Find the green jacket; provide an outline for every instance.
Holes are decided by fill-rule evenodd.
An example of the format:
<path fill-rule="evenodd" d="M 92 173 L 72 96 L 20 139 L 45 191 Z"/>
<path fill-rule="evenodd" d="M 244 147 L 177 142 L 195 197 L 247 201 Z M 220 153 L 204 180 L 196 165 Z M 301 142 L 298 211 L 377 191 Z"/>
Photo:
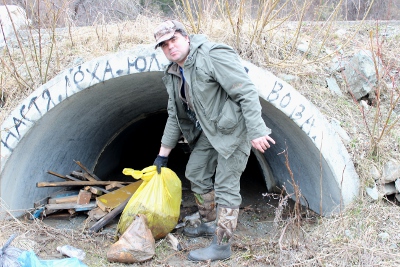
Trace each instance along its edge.
<path fill-rule="evenodd" d="M 267 128 L 261 116 L 261 107 L 257 90 L 247 74 L 238 56 L 232 48 L 226 45 L 211 42 L 203 35 L 190 35 L 190 51 L 183 67 L 184 75 L 188 85 L 186 89 L 186 98 L 189 105 L 193 108 L 202 129 L 212 145 L 224 158 L 228 158 L 236 149 L 241 142 L 249 142 L 254 139 L 271 133 L 271 129 Z M 168 107 L 168 117 L 161 142 L 163 146 L 171 148 L 175 147 L 182 133 L 192 148 L 200 132 L 186 114 L 179 93 L 182 83 L 180 72 L 177 63 L 171 63 L 166 70 L 163 80 L 169 94 Z"/>

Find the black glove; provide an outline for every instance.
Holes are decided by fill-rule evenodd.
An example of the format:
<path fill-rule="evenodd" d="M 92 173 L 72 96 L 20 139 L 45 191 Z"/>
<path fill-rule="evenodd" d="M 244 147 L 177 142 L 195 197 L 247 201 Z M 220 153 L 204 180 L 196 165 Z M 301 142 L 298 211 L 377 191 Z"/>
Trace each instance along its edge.
<path fill-rule="evenodd" d="M 161 171 L 161 167 L 167 167 L 168 157 L 166 157 L 158 155 L 153 164 L 154 165 L 157 167 L 157 171 L 160 175 Z"/>

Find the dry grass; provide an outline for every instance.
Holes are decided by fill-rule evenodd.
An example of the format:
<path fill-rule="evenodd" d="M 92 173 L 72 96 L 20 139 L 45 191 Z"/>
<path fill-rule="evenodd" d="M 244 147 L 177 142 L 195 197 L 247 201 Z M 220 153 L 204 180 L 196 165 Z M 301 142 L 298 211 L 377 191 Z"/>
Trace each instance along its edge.
<path fill-rule="evenodd" d="M 250 30 L 254 25 L 244 20 L 241 30 L 240 44 L 238 44 L 235 34 L 229 30 L 232 26 L 228 20 L 219 20 L 205 17 L 199 30 L 189 21 L 184 21 L 190 31 L 205 33 L 211 40 L 225 42 L 235 47 L 244 59 L 250 61 L 259 66 L 267 68 L 277 75 L 290 74 L 297 77 L 291 84 L 320 109 L 327 119 L 338 119 L 352 140 L 346 146 L 354 162 L 363 185 L 370 181 L 370 166 L 375 165 L 380 171 L 384 162 L 391 158 L 399 159 L 400 127 L 393 128 L 379 143 L 381 153 L 377 156 L 372 156 L 370 139 L 358 105 L 345 91 L 343 97 L 334 96 L 326 86 L 325 78 L 337 74 L 330 71 L 329 67 L 335 57 L 340 61 L 346 61 L 359 49 L 370 49 L 369 32 L 372 32 L 383 41 L 381 48 L 383 62 L 394 71 L 399 71 L 400 31 L 392 31 L 399 25 L 381 24 L 376 32 L 376 22 L 356 23 L 301 23 L 301 31 L 297 22 L 272 23 L 266 26 L 257 42 L 251 42 Z M 398 266 L 400 262 L 399 253 L 400 237 L 398 233 L 400 218 L 400 208 L 389 201 L 371 203 L 362 190 L 358 200 L 346 209 L 339 216 L 331 218 L 320 218 L 316 224 L 304 219 L 300 228 L 293 228 L 290 218 L 280 221 L 278 228 L 268 236 L 235 241 L 234 254 L 230 261 L 192 266 L 311 266 Z M 153 43 L 152 30 L 161 20 L 160 16 L 149 17 L 137 16 L 135 20 L 112 24 L 60 30 L 57 34 L 54 56 L 50 63 L 49 79 L 65 69 L 97 57 L 131 48 L 138 44 Z M 126 266 L 121 264 L 109 264 L 105 258 L 106 252 L 113 239 L 112 235 L 100 234 L 93 236 L 87 235 L 86 231 L 64 230 L 53 228 L 39 221 L 25 221 L 15 219 L 0 222 L 0 243 L 4 243 L 12 233 L 20 234 L 11 245 L 26 249 L 32 248 L 42 259 L 59 257 L 54 247 L 67 243 L 86 250 L 88 255 L 85 261 L 89 266 Z M 0 121 L 39 85 L 36 81 L 32 81 L 32 87 L 22 87 L 14 80 L 10 78 L 10 73 L 3 67 L 0 71 L 0 83 L 6 101 L 0 112 Z M 164 240 L 157 243 L 157 254 L 154 259 L 142 266 L 180 266 L 180 261 L 185 259 L 186 252 L 175 253 Z M 385 114 L 390 107 L 390 89 L 382 88 L 381 113 Z M 10 50 L 14 64 L 23 70 L 23 62 L 17 45 Z M 310 43 L 308 53 L 300 53 L 296 48 L 301 41 Z M 393 74 L 393 83 L 398 95 L 399 79 L 397 74 Z M 376 108 L 371 107 L 370 118 L 374 117 Z M 389 238 L 382 237 L 381 233 L 387 233 Z M 2 57 L 8 60 L 3 51 Z"/>
<path fill-rule="evenodd" d="M 287 214 L 277 223 L 278 227 L 267 235 L 238 239 L 233 244 L 233 254 L 230 260 L 222 262 L 209 264 L 205 263 L 192 263 L 185 261 L 188 250 L 194 249 L 204 246 L 208 241 L 193 243 L 183 237 L 181 242 L 188 244 L 186 251 L 177 252 L 172 249 L 166 240 L 162 239 L 156 242 L 156 255 L 152 260 L 141 264 L 141 266 L 181 266 L 183 260 L 186 266 L 349 266 L 397 266 L 400 262 L 398 250 L 400 245 L 400 237 L 398 230 L 400 223 L 399 207 L 388 202 L 369 203 L 368 201 L 359 201 L 351 205 L 340 215 L 330 218 L 305 217 L 300 227 L 294 224 L 291 217 Z M 59 245 L 70 244 L 86 251 L 87 255 L 84 262 L 89 266 L 126 266 L 123 264 L 107 262 L 105 255 L 113 241 L 113 235 L 105 233 L 89 235 L 83 230 L 60 229 L 52 227 L 40 221 L 16 220 L 0 221 L 0 237 L 1 243 L 5 242 L 11 234 L 19 234 L 11 245 L 26 250 L 32 249 L 41 259 L 55 259 L 63 257 L 54 249 Z"/>

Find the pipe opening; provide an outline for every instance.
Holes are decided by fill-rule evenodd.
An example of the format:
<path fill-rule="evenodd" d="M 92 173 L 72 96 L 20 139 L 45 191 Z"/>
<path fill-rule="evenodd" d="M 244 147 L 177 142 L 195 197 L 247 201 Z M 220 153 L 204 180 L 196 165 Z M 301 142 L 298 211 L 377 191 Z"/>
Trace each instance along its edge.
<path fill-rule="evenodd" d="M 122 168 L 142 169 L 152 164 L 158 152 L 167 116 L 166 108 L 168 96 L 162 81 L 163 71 L 169 62 L 162 53 L 150 46 L 122 52 L 99 58 L 66 70 L 36 90 L 19 105 L 1 125 L 1 165 L 0 196 L 11 210 L 19 211 L 33 207 L 33 203 L 61 188 L 36 188 L 36 182 L 60 180 L 46 173 L 50 170 L 65 175 L 78 168 L 73 161 L 78 160 L 104 180 L 123 179 L 133 179 L 122 175 Z M 267 126 L 272 129 L 272 137 L 277 143 L 263 154 L 253 151 L 242 179 L 242 186 L 261 181 L 262 192 L 285 187 L 290 194 L 294 191 L 284 152 L 288 153 L 289 166 L 295 180 L 310 209 L 325 215 L 338 211 L 337 206 L 349 204 L 358 193 L 359 181 L 350 157 L 336 133 L 320 112 L 291 86 L 270 73 L 247 62 L 242 62 L 259 92 L 263 118 Z M 168 166 L 183 178 L 188 155 L 178 147 L 171 152 Z"/>
<path fill-rule="evenodd" d="M 158 112 L 141 116 L 143 119 L 136 121 L 128 126 L 114 137 L 106 146 L 99 157 L 94 168 L 95 174 L 105 180 L 111 180 L 132 181 L 133 177 L 122 175 L 123 168 L 131 168 L 140 170 L 152 164 L 159 150 L 161 138 L 167 118 L 167 113 L 165 112 Z M 246 168 L 241 178 L 241 190 L 249 194 L 260 194 L 268 191 L 264 177 L 262 168 L 255 154 L 251 152 Z M 187 144 L 182 143 L 178 143 L 178 145 L 172 150 L 168 160 L 168 167 L 176 173 L 181 180 L 183 188 L 190 189 L 190 183 L 185 176 L 185 169 L 190 155 Z"/>

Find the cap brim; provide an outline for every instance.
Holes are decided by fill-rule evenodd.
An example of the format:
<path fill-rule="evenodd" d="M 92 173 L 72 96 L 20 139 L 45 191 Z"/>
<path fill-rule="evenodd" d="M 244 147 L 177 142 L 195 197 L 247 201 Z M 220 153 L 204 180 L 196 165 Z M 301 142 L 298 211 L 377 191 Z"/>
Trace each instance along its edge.
<path fill-rule="evenodd" d="M 175 32 L 174 30 L 173 32 L 163 35 L 157 42 L 155 46 L 155 49 L 157 49 L 160 43 L 161 43 L 172 38 L 174 36 Z"/>

